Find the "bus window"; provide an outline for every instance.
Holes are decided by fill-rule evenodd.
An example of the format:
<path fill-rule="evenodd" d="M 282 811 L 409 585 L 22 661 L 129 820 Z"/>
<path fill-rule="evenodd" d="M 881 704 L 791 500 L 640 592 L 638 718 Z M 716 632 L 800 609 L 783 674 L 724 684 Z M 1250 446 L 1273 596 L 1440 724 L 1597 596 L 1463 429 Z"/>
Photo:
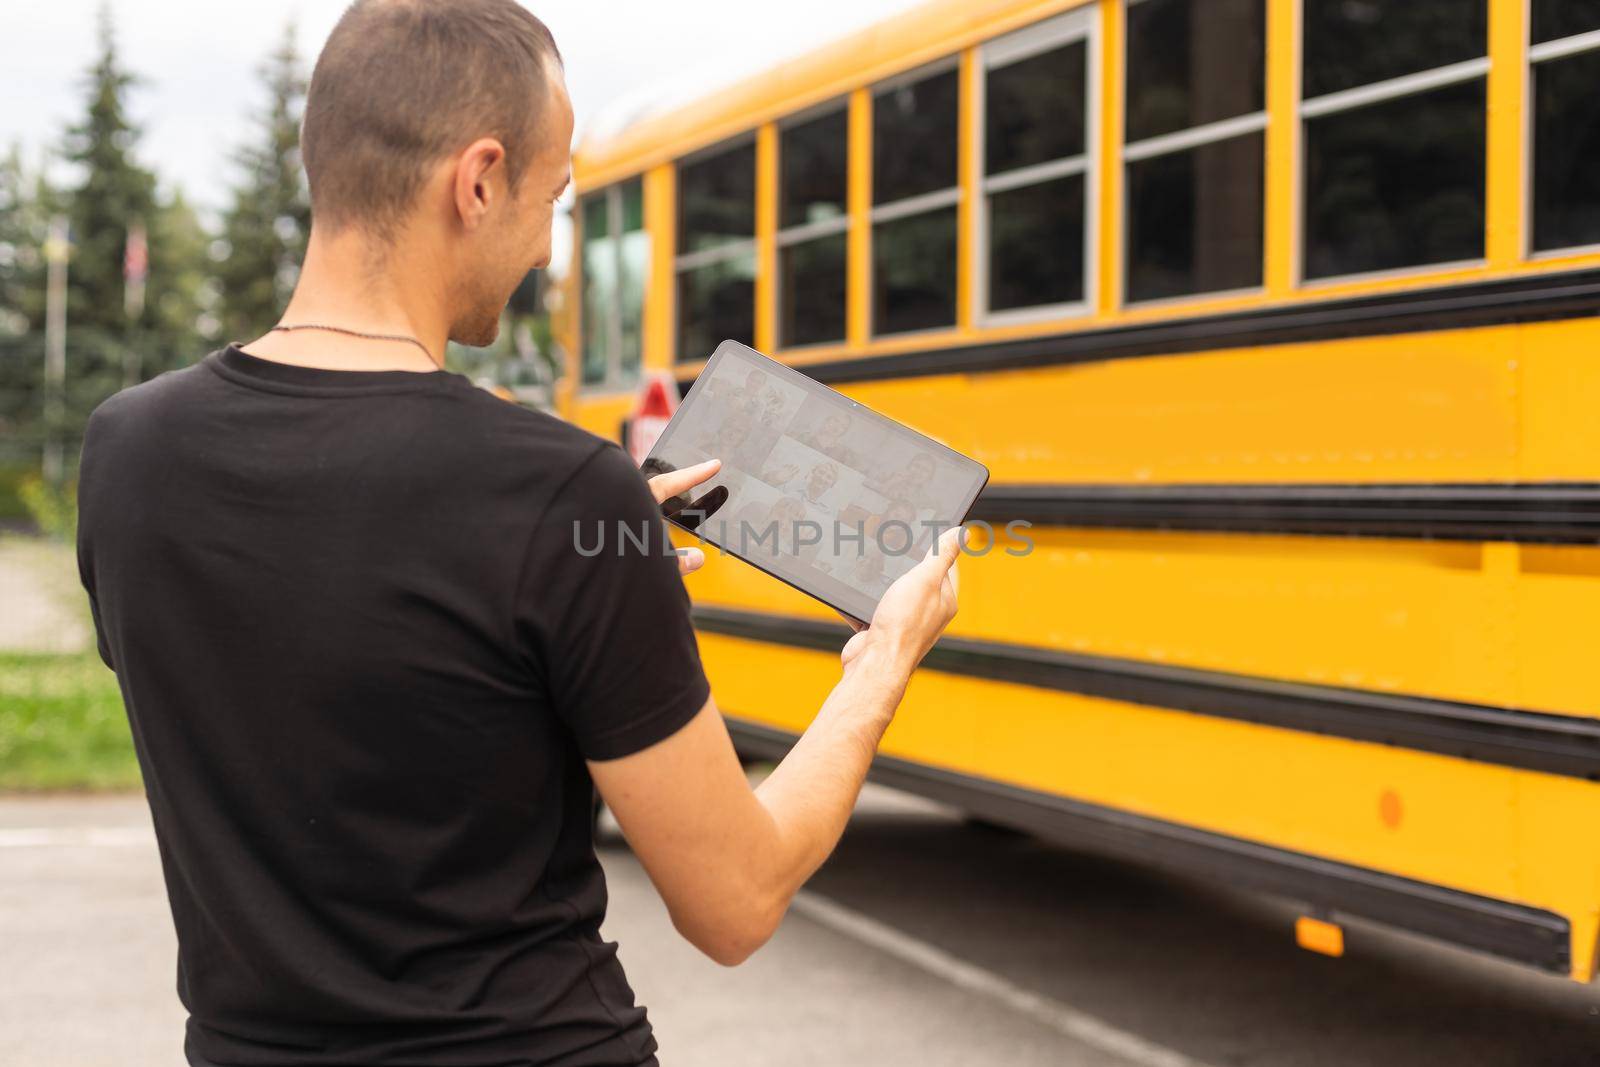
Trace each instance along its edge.
<path fill-rule="evenodd" d="M 873 332 L 879 335 L 952 326 L 956 318 L 957 178 L 958 72 L 952 60 L 930 75 L 924 71 L 875 91 L 873 103 L 873 282 Z"/>
<path fill-rule="evenodd" d="M 754 341 L 755 211 L 755 146 L 748 137 L 736 146 L 719 148 L 678 166 L 677 305 L 677 360 L 706 359 L 720 341 L 730 338 L 748 344 Z"/>
<path fill-rule="evenodd" d="M 1265 99 L 1264 0 L 1135 0 L 1128 9 L 1125 93 L 1127 112 L 1125 148 L 1127 206 L 1125 296 L 1132 302 L 1257 287 L 1262 280 Z"/>
<path fill-rule="evenodd" d="M 1543 44 L 1589 32 L 1600 31 L 1600 0 L 1533 0 L 1532 11 L 1531 40 L 1534 45 Z"/>
<path fill-rule="evenodd" d="M 1318 0 L 1307 4 L 1304 26 L 1304 278 L 1318 278 L 1478 259 L 1484 254 L 1487 41 L 1485 0 L 1412 0 L 1404 4 L 1351 4 Z"/>
<path fill-rule="evenodd" d="M 582 316 L 581 379 L 583 385 L 595 385 L 605 382 L 609 375 L 611 359 L 611 314 L 615 299 L 616 260 L 610 239 L 609 210 L 609 190 L 603 190 L 582 198 L 580 211 Z"/>
<path fill-rule="evenodd" d="M 984 301 L 986 313 L 1080 304 L 1085 300 L 1087 139 L 1089 20 L 1093 10 L 1084 8 L 984 45 L 984 200 L 986 245 Z"/>
<path fill-rule="evenodd" d="M 1486 41 L 1485 0 L 1411 0 L 1403 4 L 1347 3 L 1336 0 L 1308 0 L 1304 9 L 1304 33 L 1303 96 L 1308 99 L 1477 58 L 1485 54 Z"/>
<path fill-rule="evenodd" d="M 637 380 L 641 361 L 641 332 L 644 279 L 648 258 L 648 235 L 643 226 L 642 180 L 634 178 L 583 197 L 580 202 L 582 297 L 581 383 L 585 386 L 626 386 Z"/>
<path fill-rule="evenodd" d="M 779 135 L 779 161 L 778 344 L 783 347 L 843 341 L 846 328 L 846 268 L 848 113 L 837 103 L 825 114 L 783 126 Z"/>
<path fill-rule="evenodd" d="M 642 361 L 642 307 L 649 256 L 649 238 L 643 221 L 642 180 L 635 178 L 621 184 L 617 197 L 617 210 L 621 221 L 618 251 L 618 303 L 619 341 L 618 364 L 620 377 L 625 382 L 637 381 Z"/>
<path fill-rule="evenodd" d="M 1600 114 L 1595 107 L 1595 88 L 1600 78 L 1600 0 L 1535 0 L 1532 11 L 1532 46 L 1529 53 L 1532 70 L 1532 250 L 1544 251 L 1600 244 Z"/>

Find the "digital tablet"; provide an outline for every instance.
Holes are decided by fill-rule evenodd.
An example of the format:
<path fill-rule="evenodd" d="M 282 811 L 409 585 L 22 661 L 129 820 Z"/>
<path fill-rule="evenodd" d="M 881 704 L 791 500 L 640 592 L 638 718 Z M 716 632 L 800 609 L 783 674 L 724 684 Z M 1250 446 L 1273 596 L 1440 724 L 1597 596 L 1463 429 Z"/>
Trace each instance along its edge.
<path fill-rule="evenodd" d="M 888 585 L 922 559 L 939 533 L 963 522 L 988 479 L 987 467 L 918 432 L 880 414 L 745 345 L 727 339 L 718 346 L 651 451 L 642 469 L 649 476 L 716 458 L 723 462 L 714 478 L 662 506 L 670 522 L 861 622 L 867 622 Z"/>

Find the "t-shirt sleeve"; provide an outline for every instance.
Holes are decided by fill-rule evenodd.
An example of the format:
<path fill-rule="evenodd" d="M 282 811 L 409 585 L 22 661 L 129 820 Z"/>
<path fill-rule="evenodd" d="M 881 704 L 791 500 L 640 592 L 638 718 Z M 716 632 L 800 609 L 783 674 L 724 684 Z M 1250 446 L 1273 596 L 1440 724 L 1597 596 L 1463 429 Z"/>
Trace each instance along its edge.
<path fill-rule="evenodd" d="M 89 533 L 92 515 L 85 505 L 85 498 L 93 486 L 98 456 L 96 441 L 103 414 L 101 409 L 92 414 L 86 427 L 83 448 L 80 460 L 80 473 L 77 491 L 77 503 L 80 516 L 75 537 L 80 580 L 88 599 L 98 654 L 106 666 L 115 672 L 115 668 L 96 592 Z"/>
<path fill-rule="evenodd" d="M 614 759 L 639 751 L 675 733 L 704 706 L 711 692 L 700 661 L 687 595 L 660 511 L 640 471 L 622 450 L 609 442 L 589 457 L 556 495 L 535 532 L 517 594 L 518 631 L 543 673 L 554 712 L 569 726 L 585 759 Z"/>

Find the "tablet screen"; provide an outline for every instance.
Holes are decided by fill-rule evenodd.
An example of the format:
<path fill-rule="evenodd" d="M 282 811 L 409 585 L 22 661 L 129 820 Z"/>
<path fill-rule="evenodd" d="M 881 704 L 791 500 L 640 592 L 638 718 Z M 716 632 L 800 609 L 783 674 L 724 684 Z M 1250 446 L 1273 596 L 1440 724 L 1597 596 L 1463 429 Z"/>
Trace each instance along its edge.
<path fill-rule="evenodd" d="M 663 509 L 675 523 L 859 620 L 868 620 L 887 585 L 924 557 L 937 533 L 962 521 L 988 477 L 984 466 L 847 398 L 796 371 L 734 341 L 719 345 L 645 463 L 647 474 L 689 466 L 714 457 L 723 461 L 718 474 L 685 497 L 670 501 Z"/>

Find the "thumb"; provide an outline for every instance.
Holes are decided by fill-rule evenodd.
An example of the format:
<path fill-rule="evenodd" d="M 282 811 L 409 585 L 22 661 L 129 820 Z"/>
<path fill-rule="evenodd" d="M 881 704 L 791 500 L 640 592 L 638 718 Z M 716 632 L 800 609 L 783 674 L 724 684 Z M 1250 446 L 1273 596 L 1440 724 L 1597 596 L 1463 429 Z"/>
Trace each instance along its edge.
<path fill-rule="evenodd" d="M 960 553 L 960 548 L 965 542 L 965 529 L 959 525 L 945 531 L 931 548 L 927 557 L 919 566 L 928 568 L 934 581 L 938 581 L 951 571 L 954 564 Z"/>

